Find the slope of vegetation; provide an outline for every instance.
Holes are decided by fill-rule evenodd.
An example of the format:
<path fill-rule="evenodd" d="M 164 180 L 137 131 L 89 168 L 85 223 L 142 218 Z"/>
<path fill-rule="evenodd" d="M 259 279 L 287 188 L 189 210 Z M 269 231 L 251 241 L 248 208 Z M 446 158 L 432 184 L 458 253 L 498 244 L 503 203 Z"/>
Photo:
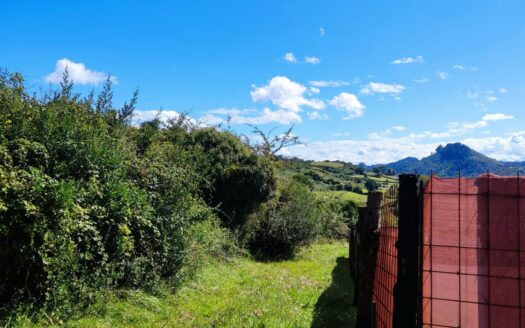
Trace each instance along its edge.
<path fill-rule="evenodd" d="M 137 93 L 120 108 L 113 107 L 111 82 L 109 78 L 98 95 L 76 95 L 66 69 L 60 89 L 38 96 L 27 93 L 21 74 L 0 73 L 0 269 L 0 323 L 9 322 L 21 314 L 33 320 L 59 323 L 66 318 L 82 314 L 110 290 L 131 290 L 154 297 L 162 291 L 174 292 L 191 279 L 213 259 L 226 262 L 244 254 L 263 261 L 293 259 L 300 249 L 320 238 L 344 238 L 356 212 L 355 203 L 341 196 L 312 192 L 310 183 L 280 173 L 283 166 L 274 153 L 293 138 L 289 132 L 258 145 L 251 145 L 229 131 L 214 127 L 197 126 L 182 115 L 177 119 L 164 122 L 159 119 L 134 124 L 132 120 L 137 100 Z"/>
<path fill-rule="evenodd" d="M 285 176 L 291 177 L 295 180 L 305 184 L 320 192 L 335 191 L 344 198 L 362 203 L 366 201 L 366 194 L 368 190 L 385 190 L 393 184 L 397 183 L 397 176 L 395 176 L 395 171 L 386 167 L 379 166 L 369 170 L 363 166 L 357 166 L 350 163 L 339 161 L 324 161 L 320 162 L 312 161 L 307 161 L 295 158 L 292 159 L 282 158 L 281 174 Z"/>
<path fill-rule="evenodd" d="M 165 291 L 158 295 L 151 295 L 140 291 L 130 290 L 108 293 L 98 303 L 91 306 L 84 317 L 70 320 L 67 325 L 73 327 L 114 327 L 118 326 L 137 327 L 317 327 L 350 327 L 354 321 L 354 313 L 351 304 L 353 290 L 349 277 L 347 244 L 340 242 L 333 243 L 317 243 L 305 249 L 293 260 L 277 262 L 255 262 L 246 258 L 238 258 L 231 262 L 212 262 L 201 271 L 194 280 L 183 285 L 175 294 Z M 45 326 L 50 322 L 45 319 L 35 324 L 20 316 L 15 326 L 24 327 Z"/>

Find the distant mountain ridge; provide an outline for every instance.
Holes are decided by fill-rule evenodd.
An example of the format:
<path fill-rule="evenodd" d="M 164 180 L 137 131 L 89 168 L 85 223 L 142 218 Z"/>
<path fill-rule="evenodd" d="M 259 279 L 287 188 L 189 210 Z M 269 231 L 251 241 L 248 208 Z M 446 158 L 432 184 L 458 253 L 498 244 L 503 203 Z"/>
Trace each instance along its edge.
<path fill-rule="evenodd" d="M 446 177 L 457 176 L 460 171 L 462 176 L 476 176 L 488 172 L 498 175 L 516 175 L 518 171 L 525 172 L 525 162 L 504 162 L 491 158 L 476 151 L 461 143 L 455 143 L 444 146 L 439 146 L 433 154 L 420 160 L 413 157 L 408 157 L 399 161 L 384 165 L 395 170 L 397 174 L 406 173 L 415 173 L 429 175 L 431 172 L 436 175 Z"/>

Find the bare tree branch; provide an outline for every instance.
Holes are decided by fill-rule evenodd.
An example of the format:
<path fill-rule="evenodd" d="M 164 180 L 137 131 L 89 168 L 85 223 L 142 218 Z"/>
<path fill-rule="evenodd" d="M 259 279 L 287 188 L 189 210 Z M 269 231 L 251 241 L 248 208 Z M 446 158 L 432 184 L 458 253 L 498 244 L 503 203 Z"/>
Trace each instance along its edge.
<path fill-rule="evenodd" d="M 258 153 L 264 156 L 269 156 L 273 157 L 283 148 L 295 145 L 303 144 L 305 143 L 301 142 L 298 136 L 293 135 L 292 131 L 294 127 L 293 125 L 289 128 L 283 133 L 279 135 L 273 135 L 273 133 L 276 129 L 275 127 L 271 129 L 267 132 L 262 131 L 261 129 L 254 125 L 248 124 L 253 130 L 251 131 L 262 139 L 262 141 L 254 147 Z"/>

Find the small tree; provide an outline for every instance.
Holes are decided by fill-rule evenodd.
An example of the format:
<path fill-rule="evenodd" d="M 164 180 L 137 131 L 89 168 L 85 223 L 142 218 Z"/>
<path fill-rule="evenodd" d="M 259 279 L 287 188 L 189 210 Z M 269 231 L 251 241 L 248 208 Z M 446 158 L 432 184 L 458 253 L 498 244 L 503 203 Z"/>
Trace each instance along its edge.
<path fill-rule="evenodd" d="M 380 185 L 378 182 L 372 179 L 367 179 L 365 182 L 365 188 L 369 191 L 375 191 L 379 189 Z"/>
<path fill-rule="evenodd" d="M 253 125 L 248 125 L 253 128 L 253 132 L 261 138 L 261 142 L 253 147 L 257 153 L 267 158 L 275 158 L 277 153 L 283 148 L 295 145 L 304 144 L 298 139 L 300 138 L 292 133 L 294 127 L 293 125 L 287 130 L 283 133 L 279 135 L 272 135 L 276 128 L 272 128 L 269 132 L 265 132 Z"/>

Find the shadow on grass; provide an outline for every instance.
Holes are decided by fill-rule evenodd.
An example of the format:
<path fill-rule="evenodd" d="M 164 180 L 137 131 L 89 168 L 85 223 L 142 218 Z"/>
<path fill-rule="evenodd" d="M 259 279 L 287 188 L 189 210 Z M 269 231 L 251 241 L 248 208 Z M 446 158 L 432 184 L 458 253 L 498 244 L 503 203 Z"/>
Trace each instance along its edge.
<path fill-rule="evenodd" d="M 348 259 L 349 258 L 339 257 L 337 263 L 332 272 L 332 284 L 322 293 L 318 299 L 314 309 L 314 317 L 311 328 L 332 327 L 355 327 L 355 309 L 352 305 L 353 293 L 353 284 L 351 280 Z"/>

